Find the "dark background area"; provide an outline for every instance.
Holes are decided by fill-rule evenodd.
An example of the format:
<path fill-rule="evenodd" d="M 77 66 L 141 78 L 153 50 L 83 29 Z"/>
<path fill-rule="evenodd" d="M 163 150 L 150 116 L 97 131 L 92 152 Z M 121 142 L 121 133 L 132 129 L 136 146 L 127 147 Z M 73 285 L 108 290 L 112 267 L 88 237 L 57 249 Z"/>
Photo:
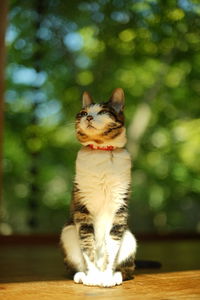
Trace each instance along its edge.
<path fill-rule="evenodd" d="M 132 1 L 118 0 L 77 1 L 45 0 L 10 0 L 9 5 L 7 26 L 5 42 L 7 50 L 5 104 L 4 157 L 3 161 L 4 181 L 3 199 L 1 203 L 1 219 L 0 232 L 5 235 L 16 233 L 26 234 L 33 233 L 58 233 L 66 220 L 71 194 L 76 154 L 80 146 L 75 138 L 74 125 L 74 117 L 81 105 L 81 93 L 87 89 L 97 101 L 106 101 L 115 87 L 124 88 L 126 99 L 125 113 L 128 137 L 127 147 L 132 156 L 133 168 L 132 194 L 130 201 L 130 221 L 133 232 L 150 234 L 155 233 L 200 232 L 200 68 L 200 4 L 198 0 L 161 1 L 151 0 Z"/>

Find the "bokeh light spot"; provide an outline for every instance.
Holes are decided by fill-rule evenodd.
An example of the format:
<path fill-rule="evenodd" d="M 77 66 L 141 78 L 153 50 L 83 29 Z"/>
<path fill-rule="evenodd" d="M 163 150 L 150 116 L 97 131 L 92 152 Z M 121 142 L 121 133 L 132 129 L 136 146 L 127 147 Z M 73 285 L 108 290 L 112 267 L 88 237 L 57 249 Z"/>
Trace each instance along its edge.
<path fill-rule="evenodd" d="M 80 72 L 77 76 L 77 81 L 80 85 L 85 86 L 91 84 L 93 81 L 94 80 L 93 75 L 91 71 L 82 71 L 84 72 Z"/>

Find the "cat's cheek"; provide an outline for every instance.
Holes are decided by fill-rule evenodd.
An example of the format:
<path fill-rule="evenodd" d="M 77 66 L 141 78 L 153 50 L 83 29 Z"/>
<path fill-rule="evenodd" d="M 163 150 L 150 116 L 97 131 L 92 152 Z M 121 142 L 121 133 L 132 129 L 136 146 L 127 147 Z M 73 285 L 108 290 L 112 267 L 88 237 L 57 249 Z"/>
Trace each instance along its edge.
<path fill-rule="evenodd" d="M 83 120 L 82 118 L 79 124 L 79 126 L 81 129 L 85 129 L 86 127 L 86 122 L 84 121 Z"/>
<path fill-rule="evenodd" d="M 96 128 L 100 130 L 103 130 L 110 122 L 110 118 L 99 118 L 95 119 L 94 123 L 93 123 L 95 127 Z"/>

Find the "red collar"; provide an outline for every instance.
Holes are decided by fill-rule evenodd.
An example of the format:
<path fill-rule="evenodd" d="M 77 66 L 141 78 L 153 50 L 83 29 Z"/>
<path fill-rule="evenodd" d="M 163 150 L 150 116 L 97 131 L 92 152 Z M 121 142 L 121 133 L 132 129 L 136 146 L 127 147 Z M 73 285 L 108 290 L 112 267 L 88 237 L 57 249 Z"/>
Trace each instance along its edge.
<path fill-rule="evenodd" d="M 113 146 L 107 146 L 103 147 L 92 145 L 94 144 L 92 144 L 87 145 L 91 148 L 89 149 L 96 150 L 103 150 L 108 151 L 112 151 L 116 148 Z"/>

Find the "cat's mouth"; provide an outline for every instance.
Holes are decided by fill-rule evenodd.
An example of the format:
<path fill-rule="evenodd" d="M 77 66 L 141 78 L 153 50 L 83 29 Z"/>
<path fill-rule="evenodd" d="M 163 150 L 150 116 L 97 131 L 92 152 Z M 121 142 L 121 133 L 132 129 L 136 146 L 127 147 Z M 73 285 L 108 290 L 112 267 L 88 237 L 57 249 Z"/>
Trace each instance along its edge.
<path fill-rule="evenodd" d="M 91 128 L 96 129 L 94 126 L 89 123 L 87 126 L 87 128 Z"/>

